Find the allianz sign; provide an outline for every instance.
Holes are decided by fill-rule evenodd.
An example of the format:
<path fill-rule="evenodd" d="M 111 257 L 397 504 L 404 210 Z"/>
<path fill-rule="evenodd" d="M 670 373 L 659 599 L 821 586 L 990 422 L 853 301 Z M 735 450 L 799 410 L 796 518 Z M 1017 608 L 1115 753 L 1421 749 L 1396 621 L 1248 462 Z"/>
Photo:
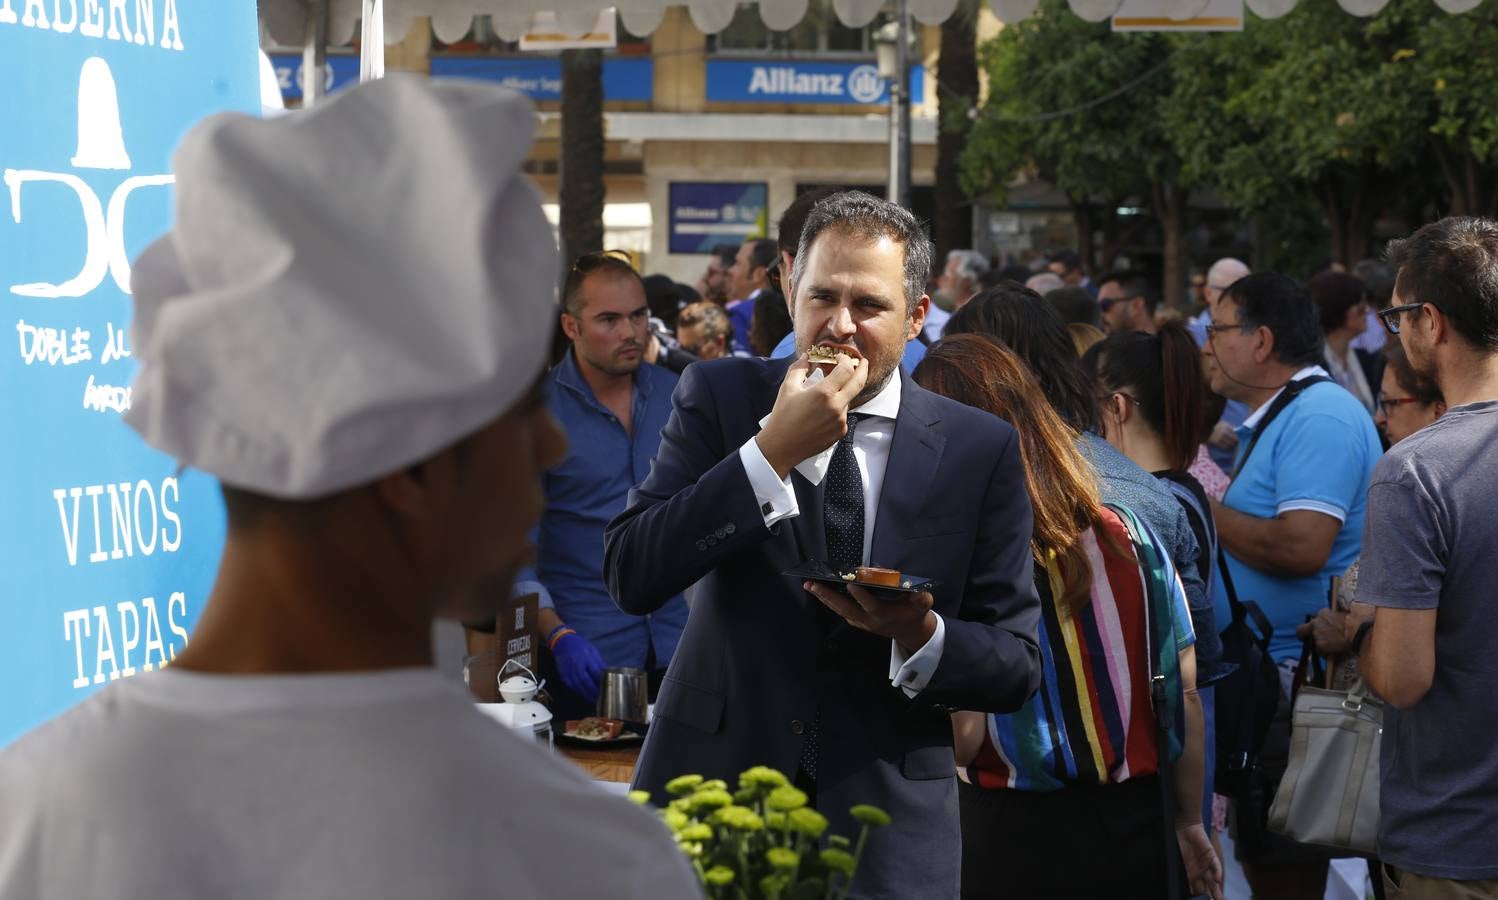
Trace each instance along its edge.
<path fill-rule="evenodd" d="M 846 72 L 826 71 L 803 71 L 792 65 L 753 65 L 747 93 L 754 98 L 773 98 L 798 97 L 813 98 L 822 102 L 845 102 L 871 104 L 884 100 L 885 88 L 884 80 L 873 65 L 860 65 Z"/>

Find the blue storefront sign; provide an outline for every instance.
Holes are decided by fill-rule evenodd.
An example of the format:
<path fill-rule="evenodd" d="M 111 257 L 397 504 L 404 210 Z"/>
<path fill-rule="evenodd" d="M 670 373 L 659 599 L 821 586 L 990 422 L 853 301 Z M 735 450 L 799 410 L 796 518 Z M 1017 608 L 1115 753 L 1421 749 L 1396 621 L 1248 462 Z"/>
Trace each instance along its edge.
<path fill-rule="evenodd" d="M 0 376 L 0 727 L 0 747 L 106 684 L 162 668 L 182 650 L 209 594 L 225 531 L 216 482 L 200 473 L 179 473 L 177 462 L 147 448 L 119 419 L 131 398 L 130 262 L 168 226 L 171 204 L 170 154 L 190 124 L 226 108 L 259 114 L 258 22 L 254 3 L 205 4 L 164 0 L 146 3 L 9 4 L 0 0 L 0 83 L 6 86 L 0 157 L 5 212 L 0 224 Z"/>
<path fill-rule="evenodd" d="M 562 81 L 561 59 L 556 57 L 518 58 L 496 57 L 436 57 L 431 60 L 431 76 L 436 77 L 462 77 L 494 81 L 537 100 L 560 100 Z M 605 101 L 624 102 L 649 102 L 653 97 L 653 64 L 649 58 L 620 57 L 604 59 L 602 75 Z"/>
<path fill-rule="evenodd" d="M 302 98 L 305 73 L 302 54 L 271 54 L 270 57 L 283 98 L 288 101 Z M 360 66 L 358 57 L 351 55 L 328 55 L 325 60 L 324 79 L 324 89 L 327 94 L 358 83 Z"/>
<path fill-rule="evenodd" d="M 711 59 L 707 61 L 706 99 L 710 101 L 764 103 L 880 105 L 889 103 L 888 86 L 873 64 L 853 62 L 815 62 L 763 60 Z M 913 66 L 910 75 L 910 96 L 918 100 L 924 95 L 924 67 Z"/>
<path fill-rule="evenodd" d="M 768 189 L 765 183 L 728 183 L 672 182 L 669 186 L 669 252 L 673 254 L 707 254 L 718 244 L 742 244 L 746 239 L 766 237 L 767 231 Z"/>

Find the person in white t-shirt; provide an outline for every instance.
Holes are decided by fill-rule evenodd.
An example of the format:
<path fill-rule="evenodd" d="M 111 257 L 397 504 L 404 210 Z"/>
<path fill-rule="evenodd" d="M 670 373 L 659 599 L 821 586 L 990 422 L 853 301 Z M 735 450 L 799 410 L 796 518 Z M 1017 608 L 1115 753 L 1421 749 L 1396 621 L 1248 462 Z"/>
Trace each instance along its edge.
<path fill-rule="evenodd" d="M 525 538 L 541 511 L 540 472 L 562 459 L 565 440 L 537 392 L 555 314 L 556 249 L 537 197 L 520 172 L 536 119 L 523 97 L 489 85 L 395 77 L 360 86 L 315 109 L 272 121 L 222 114 L 195 127 L 177 151 L 176 229 L 147 249 L 133 270 L 135 356 L 141 365 L 126 421 L 156 448 L 221 479 L 230 526 L 215 587 L 189 643 L 168 668 L 114 683 L 0 752 L 0 898 L 575 898 L 699 897 L 696 878 L 660 822 L 475 710 L 471 697 L 432 667 L 432 620 L 490 616 L 533 551 Z"/>

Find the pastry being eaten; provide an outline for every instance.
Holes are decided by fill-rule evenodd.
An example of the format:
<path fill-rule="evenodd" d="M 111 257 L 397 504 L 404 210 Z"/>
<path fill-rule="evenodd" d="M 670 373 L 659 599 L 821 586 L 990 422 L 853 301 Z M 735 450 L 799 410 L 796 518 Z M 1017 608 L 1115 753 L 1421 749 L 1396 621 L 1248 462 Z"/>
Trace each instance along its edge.
<path fill-rule="evenodd" d="M 809 361 L 826 375 L 835 367 L 840 357 L 845 356 L 842 352 L 834 348 L 821 345 L 814 345 L 807 352 Z"/>

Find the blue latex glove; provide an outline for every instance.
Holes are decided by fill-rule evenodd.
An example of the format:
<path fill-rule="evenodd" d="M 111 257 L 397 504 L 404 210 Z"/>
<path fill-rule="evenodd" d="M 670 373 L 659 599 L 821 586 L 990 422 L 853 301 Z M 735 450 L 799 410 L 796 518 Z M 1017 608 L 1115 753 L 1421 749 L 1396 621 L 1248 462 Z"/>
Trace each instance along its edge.
<path fill-rule="evenodd" d="M 605 664 L 598 650 L 580 634 L 574 632 L 565 635 L 558 641 L 552 651 L 561 679 L 567 688 L 590 703 L 596 703 L 600 690 Z"/>

